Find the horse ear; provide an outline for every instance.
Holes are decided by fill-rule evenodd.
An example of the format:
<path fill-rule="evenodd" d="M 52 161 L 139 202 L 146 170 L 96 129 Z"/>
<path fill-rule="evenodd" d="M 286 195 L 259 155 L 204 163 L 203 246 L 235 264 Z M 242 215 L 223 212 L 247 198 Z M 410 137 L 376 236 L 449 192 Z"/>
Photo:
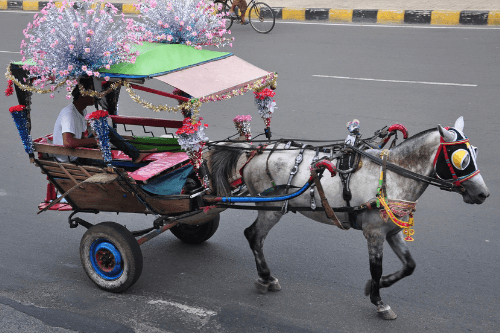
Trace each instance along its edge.
<path fill-rule="evenodd" d="M 440 125 L 438 125 L 438 130 L 440 134 L 443 138 L 445 142 L 451 142 L 455 141 L 456 137 L 455 133 L 452 133 L 452 132 L 445 129 Z"/>
<path fill-rule="evenodd" d="M 463 116 L 460 116 L 456 121 L 454 127 L 456 129 L 463 133 L 464 125 L 464 121 Z"/>

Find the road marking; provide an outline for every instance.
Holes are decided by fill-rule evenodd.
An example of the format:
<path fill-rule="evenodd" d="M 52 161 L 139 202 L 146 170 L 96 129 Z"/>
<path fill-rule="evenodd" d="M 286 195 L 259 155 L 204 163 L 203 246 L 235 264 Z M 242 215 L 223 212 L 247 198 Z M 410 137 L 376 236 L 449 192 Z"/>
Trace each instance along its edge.
<path fill-rule="evenodd" d="M 180 303 L 172 302 L 161 300 L 152 300 L 147 303 L 153 305 L 164 305 L 173 306 L 181 310 L 182 311 L 202 317 L 213 316 L 217 315 L 217 312 L 196 307 L 188 306 Z"/>
<path fill-rule="evenodd" d="M 462 84 L 456 83 L 434 82 L 417 81 L 395 80 L 380 79 L 366 78 L 358 78 L 338 76 L 318 75 L 311 75 L 314 77 L 330 78 L 339 79 L 355 80 L 364 81 L 386 82 L 395 83 L 410 83 L 417 84 L 436 85 L 453 86 L 472 87 L 476 87 L 479 85 L 473 84 Z"/>
<path fill-rule="evenodd" d="M 21 52 L 7 51 L 0 51 L 0 53 L 9 53 L 14 54 L 18 54 Z"/>

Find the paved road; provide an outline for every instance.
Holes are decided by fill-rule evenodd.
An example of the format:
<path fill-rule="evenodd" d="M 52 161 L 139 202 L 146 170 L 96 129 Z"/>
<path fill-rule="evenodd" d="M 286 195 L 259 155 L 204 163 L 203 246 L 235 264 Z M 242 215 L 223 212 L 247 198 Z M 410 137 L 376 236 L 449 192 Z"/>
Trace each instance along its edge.
<path fill-rule="evenodd" d="M 116 295 L 99 290 L 89 281 L 80 265 L 78 247 L 84 228 L 69 229 L 66 223 L 67 213 L 46 213 L 36 216 L 36 206 L 44 197 L 45 180 L 36 168 L 28 163 L 7 110 L 16 100 L 0 96 L 4 111 L 0 113 L 2 152 L 0 159 L 1 182 L 0 187 L 0 325 L 6 332 L 79 332 L 371 332 L 375 331 L 436 332 L 496 332 L 500 324 L 498 316 L 499 216 L 498 196 L 499 190 L 497 132 L 498 127 L 500 38 L 497 30 L 492 28 L 431 28 L 279 23 L 271 35 L 258 35 L 249 27 L 235 27 L 233 33 L 236 38 L 232 52 L 256 65 L 279 73 L 277 101 L 279 107 L 273 120 L 273 137 L 344 138 L 346 121 L 359 118 L 365 137 L 385 125 L 402 122 L 414 134 L 439 124 L 451 125 L 458 116 L 465 115 L 465 130 L 474 145 L 479 147 L 479 165 L 492 195 L 483 206 L 465 205 L 459 196 L 430 188 L 420 200 L 416 217 L 415 242 L 410 245 L 418 266 L 415 274 L 381 293 L 382 297 L 400 316 L 395 322 L 384 322 L 375 315 L 375 308 L 363 294 L 363 286 L 369 275 L 366 242 L 360 232 L 352 231 L 345 233 L 289 213 L 268 236 L 265 248 L 271 269 L 280 280 L 284 290 L 276 294 L 260 295 L 252 287 L 256 275 L 253 258 L 241 231 L 255 219 L 255 212 L 228 211 L 223 214 L 220 228 L 211 240 L 200 246 L 187 246 L 168 234 L 154 239 L 143 247 L 144 271 L 139 282 L 125 293 Z M 262 128 L 250 94 L 224 103 L 206 105 L 202 112 L 210 127 L 206 132 L 214 140 L 233 133 L 232 117 L 237 114 L 252 114 L 254 133 Z M 34 137 L 50 132 L 58 112 L 67 102 L 61 94 L 52 100 L 46 96 L 34 96 Z M 32 14 L 24 13 L 1 13 L 0 51 L 17 51 L 22 31 Z M 92 222 L 111 220 L 136 228 L 149 225 L 151 218 L 137 215 L 98 214 L 87 218 Z M 119 103 L 123 114 L 151 116 L 151 111 L 140 109 L 126 97 Z M 399 262 L 389 249 L 385 254 L 384 270 L 390 272 L 399 269 Z M 18 58 L 18 54 L 0 52 L 0 64 Z"/>

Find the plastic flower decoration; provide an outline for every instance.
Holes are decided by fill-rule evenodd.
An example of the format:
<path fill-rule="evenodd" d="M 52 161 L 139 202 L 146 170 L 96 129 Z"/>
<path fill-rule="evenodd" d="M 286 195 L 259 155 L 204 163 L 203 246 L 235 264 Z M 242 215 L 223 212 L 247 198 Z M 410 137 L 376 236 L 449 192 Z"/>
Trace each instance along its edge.
<path fill-rule="evenodd" d="M 9 108 L 9 110 L 17 128 L 20 136 L 22 140 L 25 151 L 27 153 L 32 157 L 34 153 L 33 143 L 28 127 L 28 117 L 27 112 L 24 105 L 17 105 Z"/>
<path fill-rule="evenodd" d="M 275 95 L 274 91 L 268 88 L 266 88 L 258 92 L 254 92 L 255 98 L 255 102 L 258 107 L 259 113 L 263 119 L 265 123 L 266 127 L 270 127 L 270 123 L 272 115 L 276 106 L 276 102 L 272 99 Z"/>
<path fill-rule="evenodd" d="M 246 140 L 249 141 L 251 140 L 251 129 L 250 125 L 251 119 L 252 119 L 250 115 L 237 115 L 233 120 L 234 123 L 236 128 L 241 136 L 245 136 Z"/>
<path fill-rule="evenodd" d="M 112 156 L 109 139 L 109 129 L 107 121 L 108 116 L 108 112 L 103 110 L 98 110 L 89 114 L 85 117 L 89 123 L 98 140 L 98 144 L 106 164 L 110 165 L 112 160 Z"/>
<path fill-rule="evenodd" d="M 104 4 L 98 1 L 86 0 L 79 2 L 63 1 L 58 9 L 52 0 L 39 13 L 35 14 L 34 21 L 23 31 L 25 38 L 21 43 L 21 49 L 22 61 L 26 63 L 22 68 L 29 71 L 29 76 L 35 79 L 33 85 L 41 89 L 52 85 L 56 88 L 64 82 L 68 85 L 67 91 L 71 92 L 72 88 L 76 83 L 75 79 L 81 76 L 100 76 L 98 69 L 112 64 L 132 62 L 138 54 L 131 51 L 131 46 L 138 41 L 137 27 L 132 19 L 127 20 L 116 16 L 118 10 L 111 3 Z"/>
<path fill-rule="evenodd" d="M 178 135 L 178 141 L 181 146 L 181 148 L 187 152 L 192 162 L 195 169 L 198 170 L 201 164 L 202 156 L 202 150 L 205 144 L 208 140 L 203 130 L 209 126 L 206 124 L 202 124 L 200 121 L 204 119 L 200 117 L 197 122 L 193 122 L 191 118 L 185 118 L 183 121 L 183 126 L 177 130 L 176 134 Z"/>
<path fill-rule="evenodd" d="M 174 44 L 183 44 L 193 46 L 198 49 L 205 45 L 220 47 L 230 43 L 235 38 L 224 38 L 225 33 L 230 34 L 225 28 L 225 21 L 217 6 L 223 4 L 216 4 L 203 0 L 139 0 L 139 3 L 134 6 L 140 11 L 143 22 L 139 24 L 144 35 L 144 40 L 151 42 L 156 42 Z"/>

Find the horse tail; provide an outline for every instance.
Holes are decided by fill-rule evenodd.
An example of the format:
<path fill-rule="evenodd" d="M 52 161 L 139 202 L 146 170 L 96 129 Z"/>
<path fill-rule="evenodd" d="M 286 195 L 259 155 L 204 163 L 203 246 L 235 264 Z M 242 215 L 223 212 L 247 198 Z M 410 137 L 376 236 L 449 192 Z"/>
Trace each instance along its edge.
<path fill-rule="evenodd" d="M 211 173 L 211 183 L 213 191 L 219 196 L 227 196 L 230 194 L 231 186 L 229 180 L 235 172 L 237 172 L 236 168 L 238 161 L 243 153 L 245 152 L 245 148 L 250 148 L 249 144 L 240 143 L 242 144 L 230 145 L 215 145 L 207 158 L 209 169 Z"/>

